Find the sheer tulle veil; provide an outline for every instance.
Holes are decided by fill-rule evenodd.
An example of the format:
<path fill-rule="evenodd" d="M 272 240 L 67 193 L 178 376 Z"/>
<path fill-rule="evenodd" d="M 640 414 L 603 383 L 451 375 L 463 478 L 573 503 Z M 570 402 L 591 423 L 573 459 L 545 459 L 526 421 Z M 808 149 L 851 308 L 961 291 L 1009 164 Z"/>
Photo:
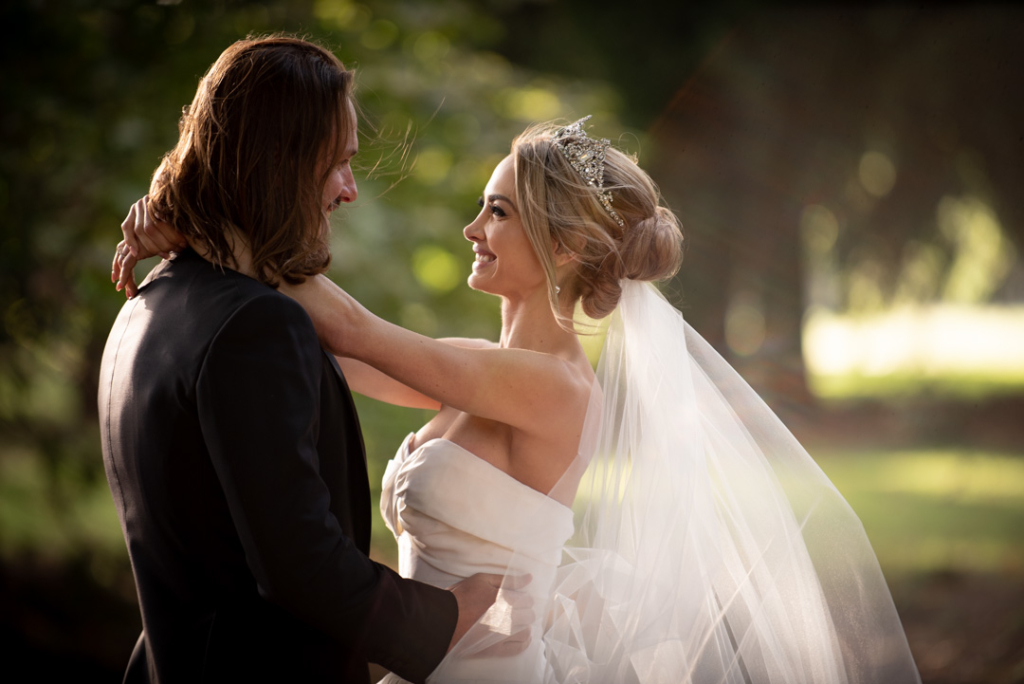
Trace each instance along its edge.
<path fill-rule="evenodd" d="M 558 487 L 576 488 L 571 539 L 562 546 L 562 563 L 531 582 L 537 616 L 528 653 L 501 666 L 490 663 L 488 681 L 786 684 L 860 683 L 897 684 L 920 681 L 885 580 L 857 516 L 799 443 L 753 390 L 683 319 L 652 284 L 624 281 L 621 302 L 611 315 L 578 459 Z M 478 658 L 510 622 L 508 611 L 499 604 L 449 655 L 431 680 L 440 682 L 469 680 L 456 674 L 459 662 Z M 522 518 L 525 530 L 544 529 L 552 509 L 542 506 L 508 513 Z M 525 558 L 507 569 L 512 574 L 536 565 Z"/>

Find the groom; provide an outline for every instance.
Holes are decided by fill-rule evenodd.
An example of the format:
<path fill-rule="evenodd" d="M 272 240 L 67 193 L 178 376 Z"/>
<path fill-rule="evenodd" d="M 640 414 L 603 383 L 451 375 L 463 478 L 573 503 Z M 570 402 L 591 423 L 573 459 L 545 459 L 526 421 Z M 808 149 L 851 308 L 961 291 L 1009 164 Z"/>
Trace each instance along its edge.
<path fill-rule="evenodd" d="M 188 239 L 174 257 L 158 266 L 117 317 L 104 351 L 98 396 L 105 468 L 135 572 L 143 629 L 125 674 L 125 682 L 273 681 L 366 683 L 370 660 L 411 681 L 422 682 L 454 643 L 495 599 L 500 577 L 477 575 L 445 590 L 407 580 L 369 559 L 370 503 L 364 449 L 352 397 L 334 359 L 321 350 L 312 323 L 300 306 L 270 286 L 325 271 L 330 259 L 326 215 L 340 203 L 355 200 L 357 188 L 348 162 L 357 149 L 355 112 L 350 97 L 352 76 L 330 52 L 299 39 L 277 36 L 232 44 L 208 71 L 180 124 L 180 142 L 165 158 L 152 183 L 150 207 Z"/>

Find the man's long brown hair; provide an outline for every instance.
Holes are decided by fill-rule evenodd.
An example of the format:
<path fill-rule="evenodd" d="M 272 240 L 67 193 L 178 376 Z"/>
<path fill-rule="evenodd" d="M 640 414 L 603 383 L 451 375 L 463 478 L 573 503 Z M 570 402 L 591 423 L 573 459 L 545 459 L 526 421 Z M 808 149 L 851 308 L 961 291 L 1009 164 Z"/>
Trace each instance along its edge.
<path fill-rule="evenodd" d="M 233 239 L 242 239 L 250 250 L 255 277 L 273 287 L 282 279 L 292 284 L 327 270 L 330 262 L 329 233 L 321 196 L 328 174 L 348 144 L 354 126 L 351 99 L 353 76 L 329 50 L 287 34 L 237 41 L 224 52 L 201 79 L 194 99 L 179 121 L 179 142 L 164 158 L 151 181 L 150 205 L 158 217 L 209 249 L 209 258 L 218 264 L 237 267 L 232 250 Z"/>

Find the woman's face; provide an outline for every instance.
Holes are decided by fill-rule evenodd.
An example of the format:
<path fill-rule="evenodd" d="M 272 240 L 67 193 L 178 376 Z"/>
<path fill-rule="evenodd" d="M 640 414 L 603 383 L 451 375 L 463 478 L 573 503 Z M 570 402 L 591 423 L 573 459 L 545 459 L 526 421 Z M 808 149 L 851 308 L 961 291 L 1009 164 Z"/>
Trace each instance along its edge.
<path fill-rule="evenodd" d="M 481 199 L 481 211 L 473 222 L 466 226 L 463 232 L 466 238 L 472 242 L 476 257 L 468 283 L 472 288 L 497 295 L 512 297 L 524 297 L 538 288 L 547 287 L 543 269 L 524 230 L 519 212 L 514 202 L 516 194 L 513 160 L 509 155 L 496 167 Z"/>

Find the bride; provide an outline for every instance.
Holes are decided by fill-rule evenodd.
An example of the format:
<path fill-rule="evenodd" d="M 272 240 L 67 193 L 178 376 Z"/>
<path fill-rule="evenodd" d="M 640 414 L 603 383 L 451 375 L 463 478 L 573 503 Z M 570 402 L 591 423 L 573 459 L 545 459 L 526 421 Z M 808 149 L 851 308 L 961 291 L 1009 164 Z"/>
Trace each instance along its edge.
<path fill-rule="evenodd" d="M 469 286 L 502 298 L 502 328 L 499 343 L 425 338 L 375 317 L 324 276 L 282 289 L 306 307 L 326 348 L 339 357 L 352 390 L 399 404 L 437 408 L 435 418 L 404 440 L 385 474 L 380 510 L 398 540 L 402 575 L 444 587 L 477 572 L 530 576 L 535 618 L 524 626 L 500 602 L 446 655 L 430 682 L 842 683 L 920 682 L 889 592 L 858 518 L 804 450 L 744 381 L 693 331 L 650 283 L 673 276 L 680 264 L 682 239 L 677 218 L 661 204 L 656 186 L 631 158 L 584 132 L 584 119 L 566 127 L 535 126 L 518 137 L 485 188 L 480 213 L 463 231 L 476 254 Z M 597 325 L 576 320 L 577 307 L 591 319 L 607 319 L 600 364 L 592 371 L 578 336 L 599 333 Z M 525 638 L 528 644 L 520 654 L 500 656 L 502 645 Z"/>

